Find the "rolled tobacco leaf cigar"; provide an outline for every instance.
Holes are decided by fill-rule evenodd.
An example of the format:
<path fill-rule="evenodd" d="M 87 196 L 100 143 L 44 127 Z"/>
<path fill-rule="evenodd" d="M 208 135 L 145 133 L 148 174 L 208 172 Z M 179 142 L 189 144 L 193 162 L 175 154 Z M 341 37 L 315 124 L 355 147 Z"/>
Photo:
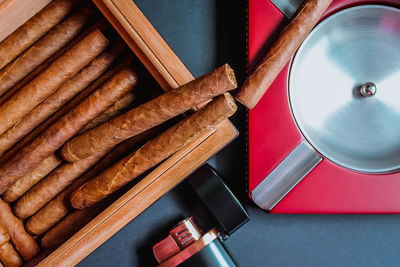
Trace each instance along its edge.
<path fill-rule="evenodd" d="M 72 210 L 69 200 L 71 192 L 83 184 L 89 179 L 97 175 L 120 159 L 133 151 L 150 138 L 156 135 L 164 125 L 152 128 L 145 132 L 129 139 L 123 142 L 99 161 L 88 171 L 73 183 L 61 193 L 54 198 L 43 207 L 39 211 L 29 218 L 25 225 L 27 231 L 34 235 L 40 235 L 47 231 L 52 227 Z M 85 159 L 81 161 L 87 160 Z"/>
<path fill-rule="evenodd" d="M 34 214 L 69 185 L 78 177 L 84 173 L 108 152 L 108 150 L 100 151 L 97 154 L 80 161 L 73 163 L 64 163 L 28 192 L 17 201 L 13 208 L 15 215 L 24 219 Z M 50 219 L 45 217 L 43 223 Z M 56 210 L 52 210 L 51 213 L 57 213 Z M 28 232 L 33 234 L 35 233 L 28 230 Z M 17 183 L 23 179 L 22 177 Z"/>
<path fill-rule="evenodd" d="M 18 254 L 15 250 L 11 243 L 9 242 L 10 238 L 10 236 L 5 228 L 1 225 L 0 226 L 0 260 L 4 265 L 6 267 L 15 267 L 20 266 L 22 265 L 22 261 Z"/>
<path fill-rule="evenodd" d="M 54 198 L 28 219 L 25 225 L 26 230 L 33 235 L 40 235 L 46 232 L 71 211 L 71 207 L 69 203 L 69 197 L 71 192 L 79 186 L 81 185 L 88 179 L 86 174 L 82 176 Z M 91 172 L 92 168 L 87 172 Z M 92 176 L 88 177 L 91 178 Z"/>
<path fill-rule="evenodd" d="M 66 241 L 88 223 L 95 217 L 104 209 L 104 205 L 97 205 L 87 209 L 80 210 L 76 210 L 71 213 L 64 218 L 52 228 L 42 237 L 41 242 L 42 247 L 46 248 L 53 249 L 59 246 Z"/>
<path fill-rule="evenodd" d="M 0 155 L 4 154 L 4 153 L 28 133 L 61 107 L 64 105 L 77 94 L 85 88 L 92 82 L 108 69 L 120 54 L 123 49 L 122 45 L 118 45 L 107 50 L 98 56 L 63 85 L 19 121 L 0 136 Z"/>
<path fill-rule="evenodd" d="M 197 105 L 218 95 L 233 89 L 237 87 L 235 76 L 233 70 L 226 64 L 213 71 L 182 86 L 176 89 L 168 91 L 160 96 L 141 105 L 116 118 L 93 129 L 81 135 L 76 137 L 63 146 L 61 153 L 62 157 L 66 160 L 72 162 L 88 157 L 100 149 L 112 147 L 128 138 L 138 134 L 184 112 Z"/>
<path fill-rule="evenodd" d="M 306 0 L 294 18 L 280 34 L 259 64 L 257 68 L 247 79 L 240 88 L 235 97 L 238 101 L 250 109 L 254 108 L 269 87 L 294 54 L 298 48 L 329 6 L 332 0 Z"/>
<path fill-rule="evenodd" d="M 134 102 L 135 98 L 134 94 L 130 93 L 128 93 L 128 94 L 124 96 L 104 112 L 100 115 L 98 116 L 90 122 L 83 128 L 77 133 L 80 134 L 98 126 L 99 125 L 122 114 L 128 110 Z"/>
<path fill-rule="evenodd" d="M 14 267 L 20 266 L 22 265 L 22 261 L 20 257 L 16 251 L 13 246 L 10 242 L 7 242 L 0 247 L 0 260 L 4 265 L 6 267 Z"/>
<path fill-rule="evenodd" d="M 0 159 L 0 166 L 7 161 L 17 153 L 26 145 L 30 143 L 43 132 L 73 108 L 85 99 L 108 80 L 118 72 L 123 69 L 130 65 L 132 61 L 132 57 L 130 56 L 125 59 L 114 66 L 109 70 L 97 79 L 89 86 L 86 88 L 59 110 L 32 131 L 3 155 Z"/>
<path fill-rule="evenodd" d="M 0 224 L 0 246 L 1 246 L 10 240 L 10 237 L 6 229 Z"/>
<path fill-rule="evenodd" d="M 52 28 L 59 23 L 71 12 L 73 8 L 80 0 L 55 0 L 30 19 L 13 33 L 0 43 L 0 69 L 6 65 L 45 34 Z"/>
<path fill-rule="evenodd" d="M 89 22 L 94 11 L 93 7 L 87 5 L 79 10 L 53 29 L 41 39 L 4 68 L 0 72 L 0 95 L 2 95 L 23 78 L 70 41 L 83 30 L 84 26 Z"/>
<path fill-rule="evenodd" d="M 45 159 L 35 168 L 30 172 L 25 175 L 10 187 L 3 195 L 3 199 L 8 202 L 13 202 L 16 200 L 47 175 L 61 163 L 61 160 L 54 154 L 52 154 Z"/>
<path fill-rule="evenodd" d="M 0 134 L 2 134 L 27 114 L 42 101 L 56 90 L 61 85 L 72 77 L 106 48 L 108 41 L 100 31 L 96 30 L 89 34 L 76 45 L 55 61 L 44 71 L 4 103 L 0 108 Z"/>
<path fill-rule="evenodd" d="M 54 152 L 91 120 L 103 112 L 124 95 L 128 93 L 137 82 L 137 78 L 136 73 L 131 69 L 127 68 L 120 71 L 99 88 L 92 94 L 81 102 L 43 132 L 39 136 L 16 153 L 0 166 L 0 194 L 9 188 L 10 185 L 37 166 L 42 160 Z"/>
<path fill-rule="evenodd" d="M 214 127 L 225 119 L 234 114 L 237 108 L 234 100 L 229 93 L 225 93 L 224 95 L 220 96 L 195 113 L 164 132 L 155 138 L 149 141 L 140 148 L 131 154 L 127 156 L 94 178 L 88 181 L 77 189 L 72 192 L 71 197 L 71 203 L 74 208 L 81 209 L 92 205 L 102 200 L 141 174 L 162 161 L 196 138 L 200 134 L 204 131 Z"/>
<path fill-rule="evenodd" d="M 20 198 L 15 204 L 13 208 L 14 214 L 20 218 L 25 219 L 36 213 L 37 211 L 63 190 L 77 178 L 85 172 L 99 160 L 105 153 L 104 152 L 74 163 L 64 163 L 37 184 Z"/>
<path fill-rule="evenodd" d="M 9 234 L 12 242 L 17 250 L 23 258 L 24 260 L 28 260 L 36 256 L 40 251 L 39 247 L 33 237 L 26 232 L 22 222 L 18 218 L 14 216 L 8 204 L 0 199 L 0 224 L 4 226 Z"/>
<path fill-rule="evenodd" d="M 103 20 L 96 23 L 84 32 L 75 37 L 75 38 L 49 58 L 25 77 L 9 90 L 5 94 L 0 97 L 0 106 L 4 103 L 24 86 L 34 79 L 37 76 L 41 73 L 53 62 L 71 48 L 84 38 L 87 34 L 91 32 L 95 29 L 107 29 Z"/>

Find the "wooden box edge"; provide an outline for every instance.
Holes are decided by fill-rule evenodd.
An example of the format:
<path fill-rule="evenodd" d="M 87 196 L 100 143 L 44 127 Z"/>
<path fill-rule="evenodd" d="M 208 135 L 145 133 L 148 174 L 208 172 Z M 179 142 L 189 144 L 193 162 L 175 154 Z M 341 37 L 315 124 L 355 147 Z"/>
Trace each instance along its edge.
<path fill-rule="evenodd" d="M 208 131 L 176 153 L 159 166 L 142 180 L 142 185 L 131 189 L 65 243 L 40 262 L 37 266 L 70 266 L 78 263 L 168 191 L 178 184 L 188 175 L 237 136 L 238 132 L 229 120 L 225 120 L 213 130 Z M 194 79 L 193 76 L 151 24 L 132 0 L 92 0 L 109 21 L 164 90 L 178 87 Z M 0 41 L 10 34 L 50 2 L 52 0 L 6 0 L 0 3 Z M 29 12 L 25 11 L 29 6 Z M 15 19 L 10 19 L 13 15 Z"/>

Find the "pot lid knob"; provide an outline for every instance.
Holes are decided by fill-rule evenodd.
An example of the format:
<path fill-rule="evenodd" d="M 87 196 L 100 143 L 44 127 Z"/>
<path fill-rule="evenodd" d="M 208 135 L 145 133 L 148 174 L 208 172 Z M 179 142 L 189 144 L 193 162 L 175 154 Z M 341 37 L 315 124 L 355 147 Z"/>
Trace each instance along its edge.
<path fill-rule="evenodd" d="M 360 87 L 360 92 L 362 96 L 368 97 L 372 96 L 376 94 L 377 89 L 375 84 L 371 82 L 368 82 L 364 84 Z"/>

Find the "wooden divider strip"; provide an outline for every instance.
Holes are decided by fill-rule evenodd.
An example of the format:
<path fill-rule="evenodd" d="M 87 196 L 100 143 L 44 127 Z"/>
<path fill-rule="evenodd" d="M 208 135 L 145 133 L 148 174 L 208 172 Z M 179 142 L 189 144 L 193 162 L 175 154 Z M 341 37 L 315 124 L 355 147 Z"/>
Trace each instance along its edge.
<path fill-rule="evenodd" d="M 208 159 L 210 153 L 214 154 L 224 147 L 230 141 L 238 134 L 235 128 L 227 127 L 228 119 L 216 127 L 216 131 L 212 134 L 206 133 L 202 136 L 172 156 L 148 175 L 87 225 L 82 230 L 57 249 L 57 253 L 53 253 L 37 266 L 54 266 L 63 265 L 70 266 L 75 265 L 122 228 L 163 195 L 173 188 L 187 176 Z M 226 128 L 230 128 L 229 132 Z"/>

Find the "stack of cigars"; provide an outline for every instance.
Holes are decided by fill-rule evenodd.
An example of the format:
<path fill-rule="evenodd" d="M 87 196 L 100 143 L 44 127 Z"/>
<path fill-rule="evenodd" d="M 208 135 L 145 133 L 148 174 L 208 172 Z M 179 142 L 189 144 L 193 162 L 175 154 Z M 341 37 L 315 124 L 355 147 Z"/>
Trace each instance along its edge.
<path fill-rule="evenodd" d="M 101 20 L 94 6 L 83 0 L 54 0 L 38 13 L 0 43 L 0 266 L 18 266 L 38 255 L 41 249 L 54 249 L 64 242 L 103 210 L 123 187 L 166 159 L 201 135 L 235 113 L 237 106 L 229 92 L 238 86 L 233 71 L 227 64 L 178 88 L 171 90 L 143 103 L 138 104 L 134 91 L 138 78 L 133 67 L 133 56 L 105 21 Z M 172 125 L 171 120 L 186 112 L 186 116 Z M 204 103 L 208 103 L 189 116 L 187 112 Z"/>

